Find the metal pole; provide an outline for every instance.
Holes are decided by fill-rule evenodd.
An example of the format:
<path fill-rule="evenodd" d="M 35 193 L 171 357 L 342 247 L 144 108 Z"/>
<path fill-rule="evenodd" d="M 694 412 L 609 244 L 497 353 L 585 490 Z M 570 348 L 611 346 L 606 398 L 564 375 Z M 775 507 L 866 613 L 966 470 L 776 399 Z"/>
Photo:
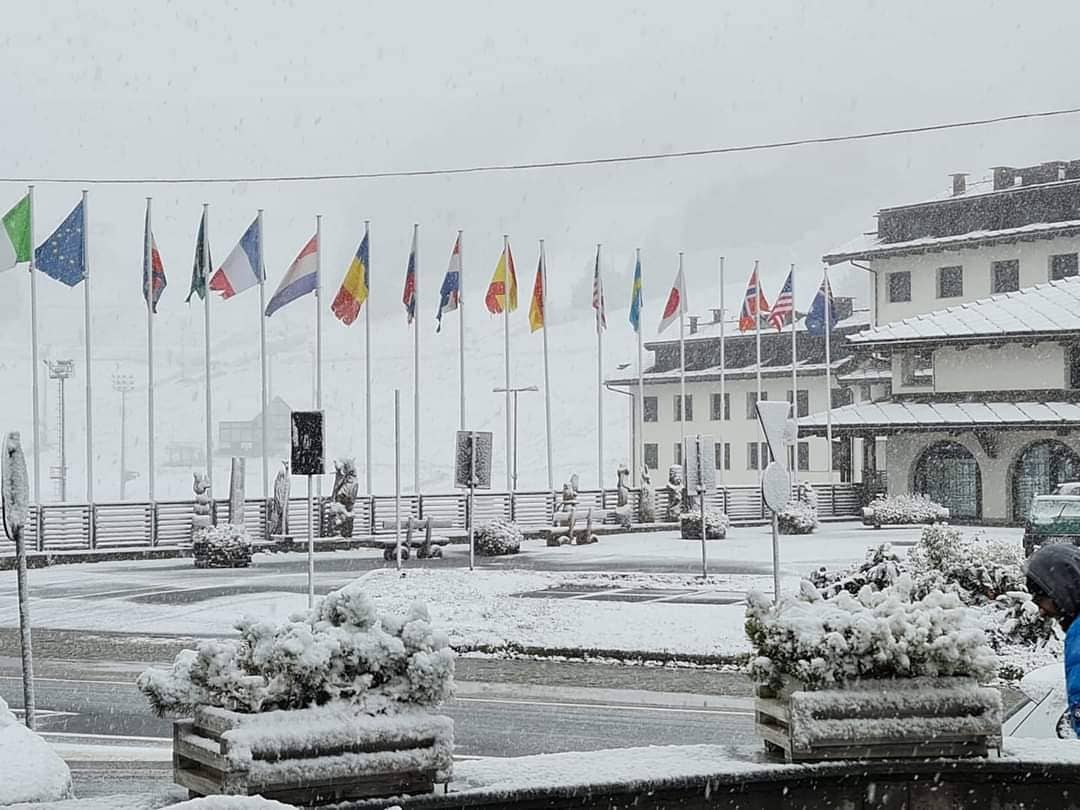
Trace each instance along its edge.
<path fill-rule="evenodd" d="M 316 215 L 316 288 L 315 293 L 316 329 L 316 410 L 321 412 L 323 408 L 322 365 L 323 363 L 322 338 L 322 300 L 321 253 L 322 242 L 321 235 L 321 215 Z M 317 494 L 321 509 L 322 496 L 321 489 L 322 477 L 320 476 L 316 479 Z"/>
<path fill-rule="evenodd" d="M 367 491 L 369 496 L 373 494 L 373 464 L 372 441 L 372 385 L 371 362 L 371 290 L 369 286 L 365 318 L 365 419 L 366 443 L 365 441 Z M 369 267 L 365 268 L 370 283 L 371 244 L 369 238 L 369 220 L 365 220 L 365 239 L 368 239 L 368 257 Z"/>
<path fill-rule="evenodd" d="M 313 608 L 314 602 L 314 520 L 312 475 L 308 474 L 307 479 L 307 531 L 308 535 L 307 552 L 307 574 L 308 596 L 308 609 Z M 285 506 L 287 512 L 287 502 Z"/>
<path fill-rule="evenodd" d="M 121 426 L 120 449 L 120 498 L 122 501 L 126 499 L 126 390 L 121 389 Z"/>
<path fill-rule="evenodd" d="M 601 317 L 603 303 L 602 288 L 602 280 L 600 276 L 600 256 L 601 246 L 598 242 L 596 261 L 596 283 L 601 293 L 595 313 L 597 340 L 597 408 L 598 418 L 597 437 L 598 485 L 601 495 L 601 505 L 604 506 L 604 476 L 603 472 L 604 454 L 604 441 L 603 432 L 604 426 L 603 403 L 603 331 Z"/>
<path fill-rule="evenodd" d="M 637 346 L 638 396 L 637 409 L 636 440 L 635 444 L 636 460 L 634 474 L 634 483 L 637 487 L 640 482 L 640 467 L 644 466 L 644 394 L 643 371 L 644 366 L 643 351 L 643 337 L 641 325 L 641 315 L 643 294 L 640 294 L 639 302 L 638 326 L 636 330 Z M 637 248 L 635 253 L 636 257 L 636 265 L 640 267 L 640 248 Z M 635 295 L 639 295 L 635 290 Z"/>
<path fill-rule="evenodd" d="M 702 578 L 707 580 L 707 553 L 706 549 L 707 535 L 705 500 L 705 489 L 702 483 L 704 479 L 704 464 L 712 461 L 702 459 L 702 441 L 700 434 L 696 436 L 697 478 L 698 483 L 697 490 L 699 499 L 702 530 L 701 538 L 702 566 Z"/>
<path fill-rule="evenodd" d="M 395 493 L 395 537 L 396 559 L 396 568 L 399 572 L 402 566 L 401 533 L 401 511 L 400 496 L 401 492 L 400 445 L 400 389 L 394 389 L 394 437 L 395 449 L 394 453 L 395 463 L 394 469 Z"/>
<path fill-rule="evenodd" d="M 779 602 L 780 592 L 780 575 L 779 570 L 780 562 L 778 520 L 777 512 L 773 512 L 771 521 L 772 533 L 773 569 L 774 593 L 774 603 Z"/>
<path fill-rule="evenodd" d="M 33 680 L 33 663 L 27 566 L 25 542 L 23 536 L 23 527 L 18 525 L 13 532 L 17 559 L 17 580 L 19 611 L 21 653 L 22 660 L 25 721 L 27 727 L 32 731 L 35 727 L 36 707 Z"/>
<path fill-rule="evenodd" d="M 758 271 L 759 262 L 755 259 L 754 268 L 754 275 L 755 283 L 754 300 L 752 304 L 755 326 L 756 360 L 755 368 L 756 376 L 756 401 L 761 403 L 762 397 L 761 339 L 761 314 L 759 310 L 759 306 L 761 295 L 761 279 Z M 760 451 L 762 442 L 758 441 L 758 461 L 759 481 L 768 462 Z M 764 439 L 764 430 L 759 421 L 759 433 L 760 439 Z"/>
<path fill-rule="evenodd" d="M 66 414 L 65 391 L 65 378 L 59 377 L 59 386 L 59 434 L 60 484 L 60 503 L 66 502 L 66 475 L 67 471 L 66 458 Z"/>
<path fill-rule="evenodd" d="M 540 239 L 540 248 L 541 278 L 542 289 L 541 294 L 541 303 L 544 322 L 542 330 L 544 369 L 545 417 L 546 444 L 547 478 L 549 497 L 554 493 L 551 409 L 551 389 L 549 371 L 548 337 L 547 333 L 548 327 L 547 280 L 546 261 L 544 240 Z"/>
<path fill-rule="evenodd" d="M 791 326 L 792 372 L 792 415 L 797 426 L 798 422 L 798 395 L 797 372 L 797 350 L 796 321 L 797 313 L 795 305 L 795 282 L 794 275 L 795 265 L 791 264 L 790 271 L 792 303 Z M 791 476 L 792 484 L 797 493 L 798 482 L 798 432 L 796 428 L 795 441 L 792 451 Z"/>
<path fill-rule="evenodd" d="M 91 314 L 90 265 L 88 250 L 88 191 L 83 189 L 82 194 L 83 215 L 82 244 L 85 273 L 84 282 L 84 309 L 86 388 L 86 401 L 85 405 L 86 417 L 86 496 L 90 512 L 89 527 L 89 547 L 94 548 L 95 542 L 94 538 L 95 530 L 93 515 L 93 439 L 92 412 L 92 380 L 93 376 L 91 364 L 92 351 L 91 330 Z"/>
<path fill-rule="evenodd" d="M 257 216 L 257 229 L 259 252 L 257 271 L 259 275 L 259 308 L 262 410 L 261 427 L 263 497 L 264 502 L 269 499 L 268 432 L 268 375 L 267 364 L 265 303 L 265 270 L 263 254 L 264 250 L 263 239 L 263 209 L 258 209 Z"/>
<path fill-rule="evenodd" d="M 460 397 L 459 414 L 459 430 L 465 430 L 466 408 L 465 346 L 464 293 L 464 271 L 462 236 L 463 232 L 459 229 L 458 234 L 459 262 L 458 304 L 459 318 L 459 393 Z"/>
<path fill-rule="evenodd" d="M 504 286 L 503 293 L 504 349 L 504 372 L 506 393 L 504 406 L 505 410 L 505 425 L 507 448 L 509 454 L 511 438 L 510 346 L 509 329 L 510 287 L 510 256 L 508 235 L 504 235 Z M 510 458 L 508 453 L 506 469 L 506 485 L 512 501 L 513 486 L 511 480 L 511 469 Z"/>
<path fill-rule="evenodd" d="M 476 447 L 477 435 L 474 431 L 470 436 L 470 467 L 468 517 L 469 557 L 469 570 L 473 572 L 475 564 L 474 517 L 476 474 Z"/>
<path fill-rule="evenodd" d="M 420 456 L 421 434 L 420 399 L 420 353 L 419 282 L 420 270 L 418 236 L 418 224 L 414 224 L 413 241 L 414 261 L 414 308 L 416 315 L 413 320 L 414 338 L 414 444 L 413 448 L 414 476 L 414 492 L 420 496 Z"/>
<path fill-rule="evenodd" d="M 831 355 L 831 286 L 828 279 L 827 268 L 824 269 L 824 310 L 825 332 L 826 398 L 827 461 L 828 481 L 831 486 L 834 478 L 833 460 L 833 445 L 831 412 L 832 408 Z"/>
<path fill-rule="evenodd" d="M 150 546 L 156 545 L 154 512 L 155 494 L 155 416 L 154 412 L 155 400 L 153 351 L 154 346 L 153 337 L 154 315 L 152 302 L 154 298 L 153 259 L 152 251 L 153 247 L 151 209 L 151 198 L 147 197 L 144 255 L 144 263 L 147 287 L 145 291 L 147 312 L 147 338 L 148 384 L 147 398 L 148 438 L 148 497 L 151 517 L 150 524 Z M 126 472 L 122 462 L 121 478 L 126 479 Z"/>
<path fill-rule="evenodd" d="M 685 446 L 686 403 L 685 390 L 685 318 L 684 314 L 685 302 L 680 302 L 679 315 L 679 338 L 680 360 L 680 401 L 679 405 L 680 425 L 680 440 L 681 446 Z M 679 251 L 679 278 L 684 279 L 683 272 L 683 253 Z M 685 459 L 682 459 L 683 465 L 685 465 Z"/>
<path fill-rule="evenodd" d="M 518 478 L 518 393 L 516 389 L 512 392 L 513 398 L 513 470 L 512 475 L 514 492 L 517 488 Z"/>
<path fill-rule="evenodd" d="M 29 266 L 30 282 L 31 314 L 32 372 L 33 420 L 33 494 L 34 502 L 40 505 L 42 501 L 40 489 L 40 422 L 39 361 L 36 282 L 34 247 L 36 243 L 34 236 L 33 193 L 35 187 L 31 184 L 28 188 L 29 206 L 29 227 L 31 238 Z"/>
<path fill-rule="evenodd" d="M 726 419 L 728 411 L 726 385 L 725 323 L 726 317 L 724 283 L 725 257 L 721 256 L 719 270 L 720 330 L 720 410 L 721 462 L 719 472 L 719 479 L 722 486 L 724 482 L 724 463 L 727 457 L 726 452 Z"/>
<path fill-rule="evenodd" d="M 204 292 L 203 298 L 204 312 L 205 412 L 205 440 L 206 466 L 211 504 L 211 514 L 213 509 L 213 436 L 211 378 L 211 314 L 210 293 L 207 276 L 210 270 L 209 264 L 208 204 L 204 202 L 202 226 L 207 265 L 202 268 Z"/>

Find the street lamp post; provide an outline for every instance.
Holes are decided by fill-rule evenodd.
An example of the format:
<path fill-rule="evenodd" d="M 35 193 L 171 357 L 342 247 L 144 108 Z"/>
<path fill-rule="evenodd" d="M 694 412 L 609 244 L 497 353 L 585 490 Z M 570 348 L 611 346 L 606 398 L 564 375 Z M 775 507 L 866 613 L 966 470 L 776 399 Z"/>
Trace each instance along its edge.
<path fill-rule="evenodd" d="M 120 501 L 126 500 L 126 482 L 128 478 L 126 463 L 126 394 L 134 389 L 134 377 L 130 374 L 114 373 L 112 377 L 113 389 L 121 394 L 121 426 L 120 449 Z"/>
<path fill-rule="evenodd" d="M 534 385 L 529 386 L 513 387 L 508 388 L 504 387 L 498 387 L 493 389 L 493 393 L 505 393 L 509 392 L 513 398 L 513 433 L 512 464 L 512 487 L 513 491 L 517 491 L 518 472 L 517 455 L 518 435 L 518 394 L 522 392 L 538 392 L 539 388 Z"/>
<path fill-rule="evenodd" d="M 50 470 L 50 477 L 58 482 L 58 495 L 61 503 L 66 502 L 66 475 L 67 471 L 66 458 L 65 419 L 65 380 L 73 376 L 74 369 L 72 359 L 55 361 L 43 360 L 48 369 L 50 379 L 55 379 L 58 383 L 58 419 L 57 423 L 59 454 L 59 466 Z"/>

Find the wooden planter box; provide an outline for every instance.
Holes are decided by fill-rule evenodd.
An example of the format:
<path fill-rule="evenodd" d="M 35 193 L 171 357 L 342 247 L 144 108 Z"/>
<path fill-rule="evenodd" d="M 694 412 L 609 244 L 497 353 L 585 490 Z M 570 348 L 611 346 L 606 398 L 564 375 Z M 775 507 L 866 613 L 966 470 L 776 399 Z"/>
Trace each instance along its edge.
<path fill-rule="evenodd" d="M 306 806 L 364 798 L 433 792 L 436 783 L 449 781 L 452 769 L 453 723 L 448 717 L 420 712 L 373 717 L 359 713 L 352 706 L 324 707 L 303 710 L 245 714 L 212 707 L 199 707 L 192 719 L 174 721 L 173 744 L 174 781 L 195 797 L 215 794 L 254 795 Z"/>
<path fill-rule="evenodd" d="M 801 683 L 790 678 L 779 692 L 759 684 L 755 704 L 755 726 L 768 751 L 782 753 L 789 762 L 843 759 L 962 757 L 987 756 L 991 748 L 1000 751 L 1002 712 L 1000 693 L 996 689 L 979 686 L 975 679 L 956 677 L 937 678 L 921 677 L 855 681 L 836 689 L 804 690 Z"/>

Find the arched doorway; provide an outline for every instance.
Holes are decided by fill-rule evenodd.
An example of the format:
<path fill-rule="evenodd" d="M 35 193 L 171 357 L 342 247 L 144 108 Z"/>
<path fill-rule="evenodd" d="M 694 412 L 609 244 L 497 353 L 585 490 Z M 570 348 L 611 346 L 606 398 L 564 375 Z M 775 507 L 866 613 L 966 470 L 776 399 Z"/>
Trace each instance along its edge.
<path fill-rule="evenodd" d="M 981 475 L 977 461 L 969 450 L 958 442 L 942 441 L 929 446 L 920 456 L 915 467 L 914 492 L 926 495 L 949 509 L 951 518 L 976 519 L 981 518 Z"/>
<path fill-rule="evenodd" d="M 1063 442 L 1051 439 L 1036 442 L 1026 447 L 1017 460 L 1012 474 L 1013 520 L 1022 523 L 1026 518 L 1031 502 L 1035 495 L 1048 494 L 1061 482 L 1080 480 L 1080 456 Z"/>

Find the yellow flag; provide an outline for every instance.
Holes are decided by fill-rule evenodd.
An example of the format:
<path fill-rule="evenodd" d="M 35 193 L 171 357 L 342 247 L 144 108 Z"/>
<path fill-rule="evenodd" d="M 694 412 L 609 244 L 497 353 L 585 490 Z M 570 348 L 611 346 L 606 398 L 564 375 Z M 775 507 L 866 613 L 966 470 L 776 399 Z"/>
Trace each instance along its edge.
<path fill-rule="evenodd" d="M 501 255 L 485 297 L 486 308 L 493 314 L 502 314 L 506 294 L 507 276 L 509 270 L 509 311 L 514 312 L 518 306 L 517 281 L 513 258 L 510 249 L 509 242 L 507 242 L 506 248 Z"/>

